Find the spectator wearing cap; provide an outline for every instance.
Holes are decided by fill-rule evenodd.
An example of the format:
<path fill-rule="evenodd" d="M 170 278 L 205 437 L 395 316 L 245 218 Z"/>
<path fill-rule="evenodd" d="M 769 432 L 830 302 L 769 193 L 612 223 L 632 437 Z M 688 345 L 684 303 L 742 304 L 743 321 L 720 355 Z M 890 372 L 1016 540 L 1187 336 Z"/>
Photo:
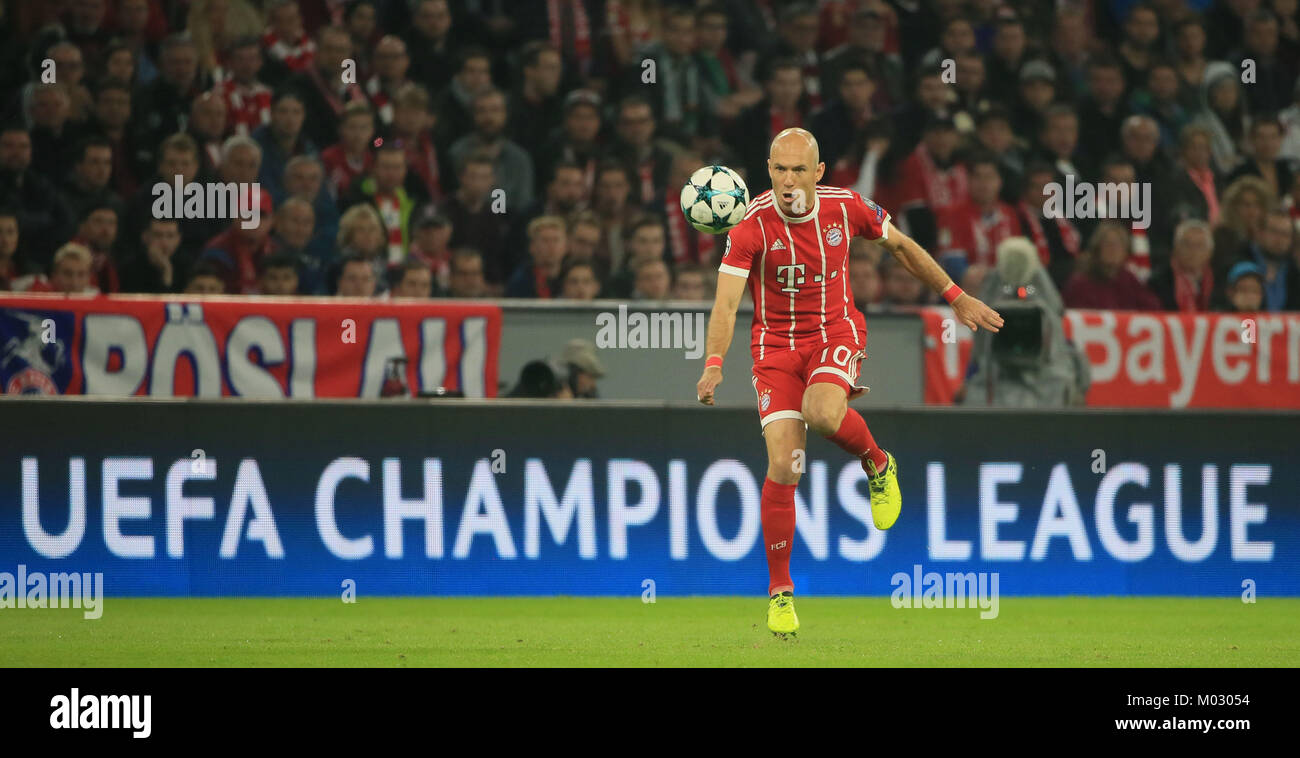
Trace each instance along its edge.
<path fill-rule="evenodd" d="M 1100 54 L 1089 61 L 1088 68 L 1089 94 L 1082 99 L 1078 108 L 1079 134 L 1079 143 L 1086 160 L 1094 165 L 1113 153 L 1121 151 L 1120 133 L 1123 122 L 1128 117 L 1127 92 L 1123 66 L 1116 58 Z"/>
<path fill-rule="evenodd" d="M 877 86 L 872 105 L 878 111 L 883 112 L 900 108 L 905 102 L 905 74 L 898 58 L 888 54 L 886 47 L 888 30 L 891 22 L 887 15 L 888 6 L 871 4 L 858 6 L 846 31 L 847 38 L 844 43 L 827 51 L 823 57 L 823 90 L 832 92 L 841 80 L 840 74 L 843 67 L 851 63 L 865 64 Z"/>
<path fill-rule="evenodd" d="M 506 297 L 550 299 L 557 296 L 559 291 L 559 278 L 566 246 L 567 230 L 563 219 L 552 216 L 542 216 L 533 220 L 527 229 L 529 259 L 516 269 L 506 287 L 505 293 Z"/>
<path fill-rule="evenodd" d="M 520 75 L 518 83 L 511 92 L 507 105 L 509 116 L 509 132 L 511 139 L 536 160 L 541 154 L 546 139 L 562 125 L 563 105 L 559 88 L 563 72 L 562 56 L 550 42 L 535 41 L 525 45 L 520 54 Z"/>
<path fill-rule="evenodd" d="M 1172 252 L 1168 263 L 1157 267 L 1153 272 L 1148 286 L 1157 296 L 1166 310 L 1192 313 L 1209 311 L 1212 304 L 1217 304 L 1220 295 L 1210 263 L 1213 252 L 1213 233 L 1209 225 L 1201 219 L 1189 219 L 1179 224 L 1174 233 Z"/>
<path fill-rule="evenodd" d="M 1205 66 L 1204 78 L 1200 92 L 1200 107 L 1193 121 L 1207 130 L 1211 136 L 1211 146 L 1216 170 L 1222 175 L 1230 174 L 1239 164 L 1249 119 L 1241 90 L 1238 70 L 1220 60 Z"/>
<path fill-rule="evenodd" d="M 332 194 L 336 197 L 346 196 L 355 180 L 369 172 L 373 164 L 372 144 L 375 134 L 375 119 L 372 111 L 365 103 L 355 102 L 347 105 L 339 123 L 339 141 L 324 150 L 320 156 Z"/>
<path fill-rule="evenodd" d="M 257 293 L 258 268 L 263 258 L 273 254 L 275 248 L 271 235 L 275 220 L 271 195 L 264 190 L 257 193 L 260 200 L 260 222 L 252 228 L 244 228 L 245 221 L 240 218 L 233 219 L 226 230 L 209 241 L 202 252 L 200 259 L 215 266 L 223 280 L 226 292 L 234 294 L 253 294 Z"/>
<path fill-rule="evenodd" d="M 557 370 L 557 374 L 568 386 L 574 398 L 591 399 L 598 397 L 598 380 L 606 376 L 606 370 L 597 355 L 596 346 L 591 341 L 583 339 L 574 339 L 569 341 L 559 355 L 552 358 L 550 362 Z"/>
<path fill-rule="evenodd" d="M 1017 77 L 1018 87 L 1018 96 L 1015 100 L 1012 113 L 1013 123 L 1017 133 L 1025 135 L 1039 134 L 1045 122 L 1047 112 L 1056 100 L 1056 73 L 1047 62 L 1039 60 L 1030 60 L 1022 66 Z"/>
<path fill-rule="evenodd" d="M 553 177 L 555 164 L 562 162 L 572 163 L 579 166 L 583 173 L 584 190 L 589 196 L 595 184 L 597 168 L 604 150 L 600 138 L 602 122 L 601 114 L 602 102 L 600 96 L 589 90 L 580 89 L 569 93 L 565 98 L 563 122 L 557 133 L 549 138 L 541 154 L 537 156 L 538 163 L 537 168 L 539 177 Z"/>
<path fill-rule="evenodd" d="M 262 158 L 259 173 L 259 182 L 278 202 L 286 196 L 284 185 L 284 174 L 287 163 L 291 158 L 301 155 L 315 155 L 319 151 L 303 129 L 306 111 L 303 97 L 292 90 L 282 90 L 276 94 L 272 106 L 270 123 L 254 130 L 252 137 L 262 149 Z"/>
<path fill-rule="evenodd" d="M 1159 310 L 1161 305 L 1157 297 L 1140 282 L 1127 266 L 1130 250 L 1129 232 L 1122 224 L 1111 221 L 1103 221 L 1095 229 L 1083 254 L 1080 271 L 1070 278 L 1062 295 L 1067 308 L 1126 310 Z"/>
<path fill-rule="evenodd" d="M 811 131 L 816 135 L 820 152 L 820 160 L 832 167 L 845 153 L 858 135 L 876 115 L 872 106 L 876 85 L 866 64 L 849 62 L 839 66 L 840 79 L 836 83 L 835 96 L 812 117 Z"/>
<path fill-rule="evenodd" d="M 1264 296 L 1263 309 L 1272 312 L 1288 310 L 1300 310 L 1300 268 L 1292 256 L 1295 231 L 1288 212 L 1278 209 L 1267 211 L 1255 239 L 1241 259 L 1256 264 L 1263 273 Z"/>
<path fill-rule="evenodd" d="M 1257 264 L 1247 261 L 1239 261 L 1228 271 L 1223 311 L 1252 313 L 1264 311 L 1264 293 L 1265 271 Z"/>
<path fill-rule="evenodd" d="M 427 206 L 417 214 L 413 227 L 412 238 L 407 260 L 421 262 L 432 270 L 435 289 L 440 292 L 446 291 L 450 285 L 450 267 L 452 256 L 450 242 L 453 232 L 451 221 L 431 206 Z"/>
<path fill-rule="evenodd" d="M 460 168 L 458 189 L 447 198 L 441 210 L 450 219 L 453 229 L 451 244 L 453 248 L 470 247 L 479 251 L 483 259 L 485 277 L 492 285 L 502 285 L 513 271 L 507 268 L 509 258 L 507 247 L 509 227 L 502 215 L 494 212 L 491 192 L 496 183 L 493 158 L 483 154 L 475 154 L 468 157 Z"/>
<path fill-rule="evenodd" d="M 1269 187 L 1276 196 L 1280 197 L 1291 191 L 1294 175 L 1294 168 L 1291 162 L 1280 156 L 1283 134 L 1282 124 L 1274 117 L 1267 114 L 1261 114 L 1252 121 L 1249 131 L 1251 151 L 1241 164 L 1226 178 L 1229 183 L 1243 176 L 1255 176 L 1261 178 Z"/>
<path fill-rule="evenodd" d="M 473 131 L 457 140 L 452 146 L 449 154 L 454 165 L 458 166 L 471 154 L 485 154 L 492 157 L 498 188 L 504 191 L 507 207 L 527 208 L 533 201 L 535 193 L 534 166 L 531 156 L 520 146 L 506 136 L 507 116 L 506 100 L 503 93 L 495 89 L 480 91 L 473 99 Z"/>

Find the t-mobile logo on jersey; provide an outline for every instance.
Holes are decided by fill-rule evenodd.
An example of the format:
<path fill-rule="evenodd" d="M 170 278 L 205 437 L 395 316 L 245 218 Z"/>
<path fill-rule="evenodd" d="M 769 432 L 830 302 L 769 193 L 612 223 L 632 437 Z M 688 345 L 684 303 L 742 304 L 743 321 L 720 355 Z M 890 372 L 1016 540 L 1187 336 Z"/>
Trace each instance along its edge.
<path fill-rule="evenodd" d="M 783 285 L 781 291 L 783 292 L 796 293 L 799 285 L 805 284 L 805 274 L 806 268 L 805 264 L 777 265 L 777 282 Z"/>

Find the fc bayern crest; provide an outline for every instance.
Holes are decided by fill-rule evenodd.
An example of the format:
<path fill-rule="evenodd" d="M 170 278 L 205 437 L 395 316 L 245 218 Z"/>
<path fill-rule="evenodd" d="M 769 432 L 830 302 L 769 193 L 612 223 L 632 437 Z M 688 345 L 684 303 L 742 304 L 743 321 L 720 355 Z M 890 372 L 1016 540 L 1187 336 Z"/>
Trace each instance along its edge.
<path fill-rule="evenodd" d="M 825 236 L 826 243 L 830 246 L 834 247 L 842 243 L 843 239 L 843 233 L 839 227 L 831 227 L 826 231 Z"/>
<path fill-rule="evenodd" d="M 759 402 L 760 412 L 766 412 L 770 406 L 771 400 L 771 390 L 766 388 L 760 395 Z"/>

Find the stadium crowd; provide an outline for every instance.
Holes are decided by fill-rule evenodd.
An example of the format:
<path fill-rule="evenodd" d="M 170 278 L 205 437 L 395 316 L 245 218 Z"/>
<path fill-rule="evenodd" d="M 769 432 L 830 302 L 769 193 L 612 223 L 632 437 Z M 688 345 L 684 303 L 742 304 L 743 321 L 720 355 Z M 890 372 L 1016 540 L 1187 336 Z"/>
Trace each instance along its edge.
<path fill-rule="evenodd" d="M 427 297 L 710 299 L 723 239 L 692 230 L 678 209 L 678 193 L 693 169 L 713 162 L 738 169 L 757 193 L 768 186 L 764 160 L 771 136 L 800 125 L 817 135 L 828 183 L 853 188 L 881 204 L 969 290 L 978 292 L 1002 240 L 1026 237 L 1069 307 L 1194 310 L 1300 310 L 1300 28 L 1296 0 L 937 0 L 709 1 L 588 0 L 2 0 L 0 9 L 0 290 Z M 153 187 L 174 182 L 261 184 L 257 225 L 203 211 L 159 218 Z M 864 311 L 928 303 L 934 297 L 875 246 L 857 240 L 851 255 L 852 289 Z"/>

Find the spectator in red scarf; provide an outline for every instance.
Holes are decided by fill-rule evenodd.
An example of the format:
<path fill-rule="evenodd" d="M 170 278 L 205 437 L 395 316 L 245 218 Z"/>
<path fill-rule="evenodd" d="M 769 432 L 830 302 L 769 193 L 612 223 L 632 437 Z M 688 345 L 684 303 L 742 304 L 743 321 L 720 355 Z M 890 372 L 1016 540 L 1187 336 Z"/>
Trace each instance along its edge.
<path fill-rule="evenodd" d="M 270 234 L 274 224 L 273 207 L 270 192 L 258 189 L 254 202 L 260 202 L 258 225 L 252 228 L 245 228 L 246 221 L 242 218 L 234 218 L 226 230 L 215 237 L 208 243 L 202 254 L 202 259 L 213 264 L 222 276 L 226 292 L 234 294 L 256 294 L 258 290 L 258 269 L 263 259 L 276 251 Z"/>
<path fill-rule="evenodd" d="M 559 280 L 566 244 L 566 226 L 563 219 L 555 216 L 543 216 L 533 220 L 529 225 L 528 231 L 530 259 L 518 268 L 508 283 L 505 294 L 509 297 L 553 298 L 559 294 Z"/>
<path fill-rule="evenodd" d="M 1180 159 L 1173 172 L 1170 192 L 1172 211 L 1175 216 L 1182 218 L 1193 217 L 1207 220 L 1211 225 L 1218 225 L 1220 213 L 1220 184 L 1212 164 L 1211 137 L 1209 131 L 1198 125 L 1189 125 L 1182 130 L 1180 137 Z"/>
<path fill-rule="evenodd" d="M 940 257 L 952 254 L 960 255 L 970 264 L 982 264 L 986 266 L 994 264 L 996 250 L 1001 241 L 1023 234 L 1015 209 L 1000 200 L 1002 181 L 996 158 L 990 154 L 982 153 L 967 161 L 966 166 L 969 177 L 969 200 L 953 209 L 950 223 L 953 233 L 951 245 L 938 250 Z"/>
<path fill-rule="evenodd" d="M 1105 221 L 1098 225 L 1092 234 L 1082 260 L 1082 269 L 1069 280 L 1062 294 L 1067 308 L 1130 310 L 1158 310 L 1161 306 L 1159 299 L 1139 281 L 1126 265 L 1130 254 L 1130 239 L 1128 230 L 1120 223 Z"/>
<path fill-rule="evenodd" d="M 299 72 L 308 70 L 312 65 L 316 50 L 316 45 L 306 33 L 297 0 L 267 0 L 265 10 L 268 26 L 262 38 L 262 45 L 269 57 L 282 62 L 290 71 Z"/>
<path fill-rule="evenodd" d="M 1075 271 L 1077 258 L 1082 246 L 1080 232 L 1071 220 L 1061 217 L 1048 217 L 1045 210 L 1049 186 L 1059 178 L 1051 166 L 1045 163 L 1031 163 L 1026 169 L 1020 201 L 1017 207 L 1021 227 L 1037 249 L 1040 260 L 1047 270 L 1058 290 L 1064 290 L 1065 284 Z"/>
<path fill-rule="evenodd" d="M 355 180 L 369 172 L 373 163 L 372 143 L 375 132 L 375 120 L 373 112 L 365 103 L 353 102 L 346 107 L 339 128 L 339 141 L 321 152 L 321 159 L 334 197 L 345 197 Z"/>
<path fill-rule="evenodd" d="M 1210 311 L 1212 299 L 1217 300 L 1216 282 L 1210 264 L 1213 248 L 1213 234 L 1209 225 L 1201 219 L 1190 219 L 1179 224 L 1175 231 L 1170 261 L 1152 274 L 1149 287 L 1157 296 L 1165 309 L 1192 313 Z"/>

